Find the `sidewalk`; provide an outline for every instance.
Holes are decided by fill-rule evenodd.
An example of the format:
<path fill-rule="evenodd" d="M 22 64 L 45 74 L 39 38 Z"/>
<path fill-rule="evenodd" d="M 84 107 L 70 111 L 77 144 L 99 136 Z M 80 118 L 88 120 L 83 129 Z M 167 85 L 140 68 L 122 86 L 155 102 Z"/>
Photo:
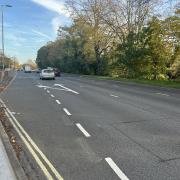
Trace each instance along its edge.
<path fill-rule="evenodd" d="M 8 157 L 3 144 L 1 139 L 1 135 L 0 138 L 0 180 L 2 179 L 3 180 L 16 180 L 16 178 L 13 170 Z"/>

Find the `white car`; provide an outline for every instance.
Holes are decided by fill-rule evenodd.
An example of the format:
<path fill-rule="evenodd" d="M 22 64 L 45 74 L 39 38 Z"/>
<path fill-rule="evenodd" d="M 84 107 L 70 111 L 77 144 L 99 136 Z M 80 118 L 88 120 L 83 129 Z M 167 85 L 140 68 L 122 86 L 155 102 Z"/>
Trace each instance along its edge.
<path fill-rule="evenodd" d="M 53 70 L 49 69 L 45 69 L 41 70 L 40 77 L 40 79 L 43 79 L 41 80 L 46 79 L 50 79 L 55 80 L 55 74 Z"/>

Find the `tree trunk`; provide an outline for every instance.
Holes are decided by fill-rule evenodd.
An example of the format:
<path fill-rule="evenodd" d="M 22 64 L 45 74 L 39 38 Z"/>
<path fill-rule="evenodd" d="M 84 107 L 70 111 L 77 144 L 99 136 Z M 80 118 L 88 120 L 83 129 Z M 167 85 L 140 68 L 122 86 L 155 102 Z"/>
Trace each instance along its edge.
<path fill-rule="evenodd" d="M 96 75 L 101 75 L 101 58 L 99 50 L 99 45 L 95 45 L 94 50 L 95 50 L 96 64 Z"/>

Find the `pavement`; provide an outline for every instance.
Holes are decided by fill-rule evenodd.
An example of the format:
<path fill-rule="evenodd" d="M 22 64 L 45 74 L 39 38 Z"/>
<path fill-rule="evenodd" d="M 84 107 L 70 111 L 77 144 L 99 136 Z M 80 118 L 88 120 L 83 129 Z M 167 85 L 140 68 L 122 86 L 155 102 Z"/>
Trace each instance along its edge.
<path fill-rule="evenodd" d="M 87 180 L 114 180 L 118 179 L 125 180 L 179 180 L 180 172 L 180 90 L 130 84 L 106 80 L 99 80 L 73 75 L 65 74 L 55 80 L 40 80 L 37 73 L 28 73 L 19 72 L 16 78 L 9 88 L 1 95 L 1 98 L 8 108 L 9 113 L 27 145 L 32 153 L 35 160 L 48 179 Z"/>
<path fill-rule="evenodd" d="M 16 180 L 16 177 L 14 173 L 14 170 L 13 170 L 10 162 L 8 156 L 4 147 L 4 145 L 1 139 L 1 136 L 0 138 L 0 179 L 3 180 Z"/>

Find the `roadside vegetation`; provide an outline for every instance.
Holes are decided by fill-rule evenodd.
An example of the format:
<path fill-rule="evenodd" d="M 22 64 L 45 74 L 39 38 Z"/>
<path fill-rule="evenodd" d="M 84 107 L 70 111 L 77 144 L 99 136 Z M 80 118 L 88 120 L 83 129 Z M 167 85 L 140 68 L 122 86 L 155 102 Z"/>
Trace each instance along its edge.
<path fill-rule="evenodd" d="M 15 67 L 17 68 L 21 66 L 20 65 L 18 59 L 15 57 L 11 57 L 11 58 L 5 55 L 4 58 L 4 68 L 8 68 Z M 0 66 L 0 71 L 3 67 L 2 62 L 2 55 L 0 52 L 0 57 L 1 61 Z"/>
<path fill-rule="evenodd" d="M 59 27 L 57 40 L 53 42 L 49 42 L 44 46 L 39 49 L 37 56 L 36 62 L 41 69 L 48 66 L 60 68 L 62 72 L 90 75 L 107 76 L 111 79 L 130 79 L 135 82 L 149 83 L 162 85 L 166 85 L 170 87 L 179 87 L 180 77 L 180 4 L 176 3 L 173 4 L 174 9 L 168 10 L 169 5 L 166 1 L 166 4 L 161 3 L 157 0 L 128 0 L 124 1 L 118 0 L 113 1 L 105 0 L 82 0 L 78 1 L 74 0 L 67 0 L 67 8 L 73 23 L 70 27 Z M 162 13 L 159 7 L 163 7 L 167 9 L 166 13 Z"/>

